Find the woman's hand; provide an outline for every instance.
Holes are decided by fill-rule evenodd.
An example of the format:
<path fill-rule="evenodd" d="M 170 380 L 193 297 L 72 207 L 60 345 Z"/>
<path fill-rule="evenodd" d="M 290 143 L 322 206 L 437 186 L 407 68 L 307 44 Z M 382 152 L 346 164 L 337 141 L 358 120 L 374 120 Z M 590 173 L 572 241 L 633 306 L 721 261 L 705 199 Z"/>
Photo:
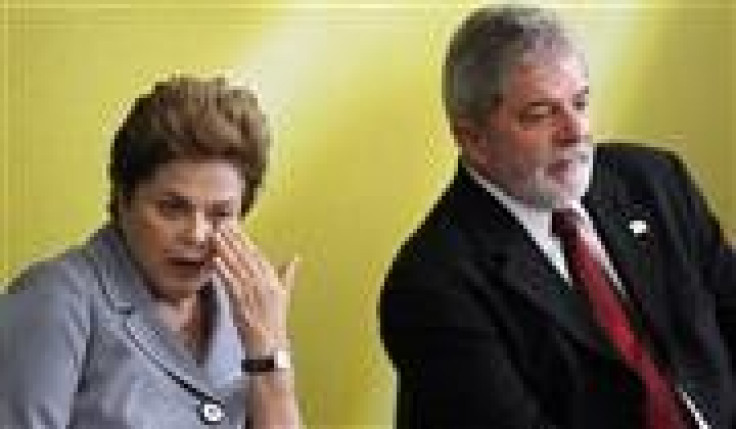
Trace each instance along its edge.
<path fill-rule="evenodd" d="M 271 355 L 278 349 L 283 350 L 288 349 L 287 318 L 290 296 L 293 286 L 298 259 L 294 258 L 280 274 L 249 238 L 238 232 L 235 225 L 224 225 L 214 236 L 215 264 L 226 285 L 232 307 L 234 320 L 247 351 L 252 357 L 263 357 Z M 277 427 L 287 429 L 296 429 L 301 427 L 292 369 L 247 378 L 249 393 L 246 408 L 251 411 L 253 429 L 271 429 Z"/>
<path fill-rule="evenodd" d="M 215 233 L 215 263 L 217 270 L 225 282 L 232 306 L 234 319 L 242 340 L 250 354 L 254 356 L 265 356 L 277 349 L 288 349 L 287 319 L 290 296 L 293 287 L 298 258 L 294 258 L 284 269 L 278 272 L 275 268 L 250 239 L 236 230 L 237 226 L 229 225 L 223 227 Z"/>

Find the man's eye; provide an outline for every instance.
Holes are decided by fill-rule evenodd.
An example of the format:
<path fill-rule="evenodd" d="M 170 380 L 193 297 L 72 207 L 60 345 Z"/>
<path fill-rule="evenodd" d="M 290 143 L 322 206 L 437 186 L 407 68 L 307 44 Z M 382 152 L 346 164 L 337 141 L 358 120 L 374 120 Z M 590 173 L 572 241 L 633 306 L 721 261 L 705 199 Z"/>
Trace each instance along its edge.
<path fill-rule="evenodd" d="M 541 122 L 550 117 L 550 112 L 546 109 L 539 109 L 535 110 L 524 112 L 520 115 L 520 122 L 527 124 L 532 124 Z"/>

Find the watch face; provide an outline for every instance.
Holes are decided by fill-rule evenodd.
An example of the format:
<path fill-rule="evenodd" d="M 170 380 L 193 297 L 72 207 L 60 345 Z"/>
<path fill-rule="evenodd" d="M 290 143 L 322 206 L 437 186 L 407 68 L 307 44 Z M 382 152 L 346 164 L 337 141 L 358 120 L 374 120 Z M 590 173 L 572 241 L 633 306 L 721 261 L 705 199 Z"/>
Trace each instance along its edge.
<path fill-rule="evenodd" d="M 242 361 L 242 370 L 245 372 L 254 374 L 271 372 L 279 370 L 291 369 L 291 360 L 289 352 L 285 350 L 275 350 L 271 356 L 256 358 L 247 358 Z"/>

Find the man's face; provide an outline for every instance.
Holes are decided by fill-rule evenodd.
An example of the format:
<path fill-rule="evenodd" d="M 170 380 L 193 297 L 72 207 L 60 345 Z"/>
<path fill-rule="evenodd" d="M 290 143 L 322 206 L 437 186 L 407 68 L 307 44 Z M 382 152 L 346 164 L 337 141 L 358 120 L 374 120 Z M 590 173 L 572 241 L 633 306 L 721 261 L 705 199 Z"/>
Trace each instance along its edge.
<path fill-rule="evenodd" d="M 237 223 L 244 187 L 244 183 L 239 172 L 231 163 L 224 161 L 200 161 L 176 160 L 160 165 L 151 179 L 138 185 L 128 201 L 120 197 L 118 201 L 118 219 L 126 240 L 154 295 L 163 300 L 172 301 L 190 297 L 204 285 L 214 273 L 212 240 L 213 234 L 218 227 Z"/>
<path fill-rule="evenodd" d="M 513 196 L 533 206 L 545 209 L 553 209 L 569 205 L 570 201 L 579 200 L 587 189 L 591 174 L 593 149 L 591 145 L 588 106 L 588 81 L 585 68 L 580 59 L 575 55 L 550 56 L 538 57 L 515 66 L 508 75 L 500 101 L 480 122 L 461 131 L 461 145 L 464 155 L 472 167 Z"/>

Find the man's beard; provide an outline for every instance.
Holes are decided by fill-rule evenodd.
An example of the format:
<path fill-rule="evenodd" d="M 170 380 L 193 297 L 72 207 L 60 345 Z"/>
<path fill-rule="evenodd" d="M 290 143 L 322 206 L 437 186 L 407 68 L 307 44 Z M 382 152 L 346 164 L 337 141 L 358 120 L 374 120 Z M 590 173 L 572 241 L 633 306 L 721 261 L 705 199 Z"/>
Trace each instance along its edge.
<path fill-rule="evenodd" d="M 543 210 L 553 210 L 568 207 L 575 202 L 579 202 L 586 192 L 591 182 L 594 150 L 589 143 L 555 156 L 553 161 L 536 168 L 525 184 L 521 184 L 519 195 L 526 203 Z M 552 177 L 549 169 L 567 162 L 572 163 L 564 168 L 571 170 L 565 172 L 564 177 Z"/>

